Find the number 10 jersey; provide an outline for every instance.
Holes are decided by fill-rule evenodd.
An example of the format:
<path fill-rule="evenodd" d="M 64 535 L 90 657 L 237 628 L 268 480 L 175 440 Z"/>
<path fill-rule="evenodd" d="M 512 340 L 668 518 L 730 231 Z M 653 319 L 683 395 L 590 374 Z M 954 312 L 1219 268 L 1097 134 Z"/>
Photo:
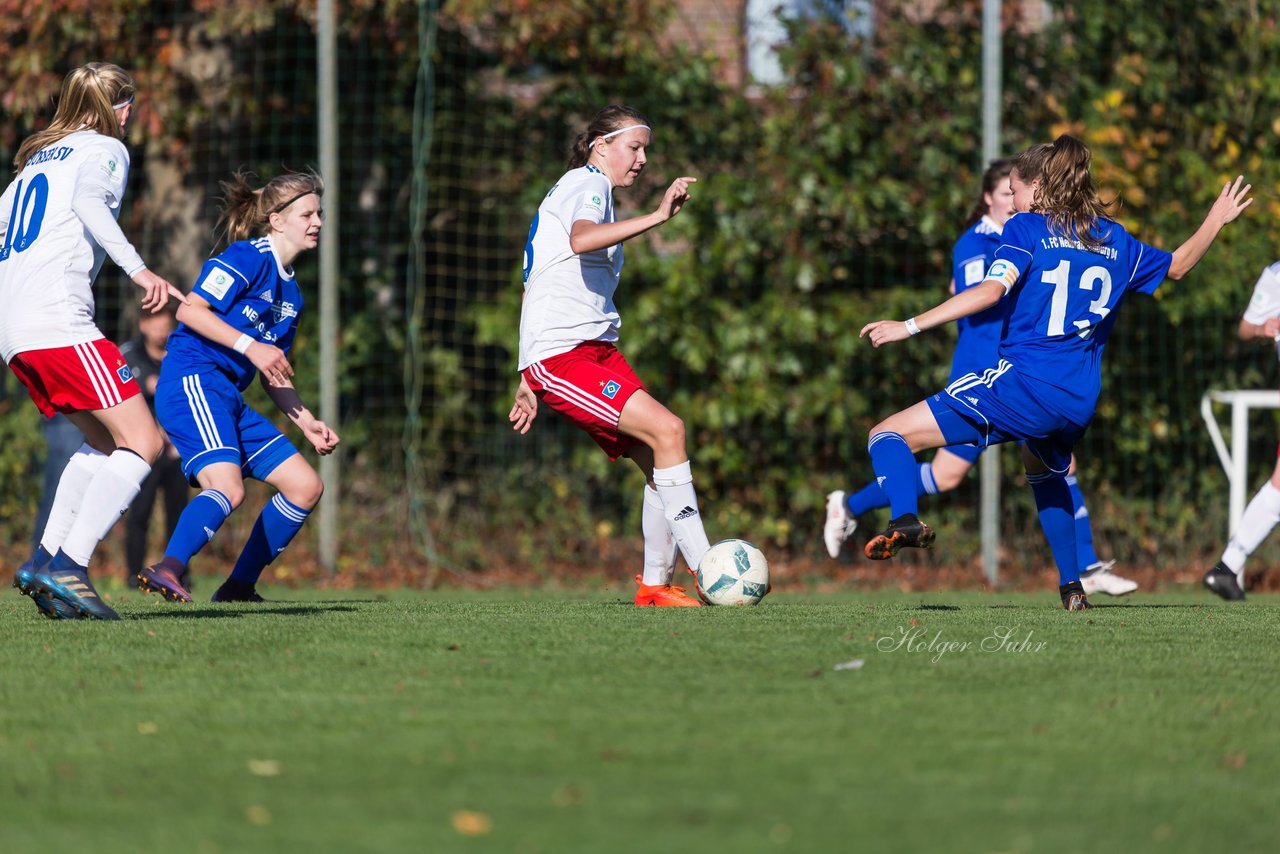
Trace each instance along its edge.
<path fill-rule="evenodd" d="M 125 146 L 118 140 L 89 130 L 70 134 L 33 154 L 0 198 L 0 305 L 0 352 L 7 363 L 16 353 L 80 344 L 104 337 L 94 323 L 93 282 L 107 253 L 131 277 L 145 266 L 135 249 L 128 243 L 116 222 L 127 181 L 129 158 Z"/>

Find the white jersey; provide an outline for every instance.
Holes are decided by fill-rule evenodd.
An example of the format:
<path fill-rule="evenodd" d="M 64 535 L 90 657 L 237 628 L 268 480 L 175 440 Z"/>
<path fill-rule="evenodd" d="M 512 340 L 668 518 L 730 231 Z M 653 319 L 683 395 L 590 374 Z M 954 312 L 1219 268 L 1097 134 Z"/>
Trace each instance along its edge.
<path fill-rule="evenodd" d="M 518 368 L 522 371 L 532 363 L 567 352 L 585 341 L 617 341 L 621 320 L 613 301 L 623 264 L 623 248 L 621 243 L 577 256 L 570 247 L 570 235 L 574 222 L 610 223 L 615 221 L 611 182 L 598 168 L 588 165 L 567 172 L 544 198 L 531 224 L 524 257 L 524 300 L 521 314 Z"/>
<path fill-rule="evenodd" d="M 116 221 L 127 180 L 130 159 L 122 141 L 91 131 L 74 132 L 32 155 L 0 198 L 0 305 L 0 352 L 7 363 L 17 353 L 84 343 L 104 337 L 94 323 L 93 282 L 107 253 L 131 277 L 145 267 L 140 256 L 124 237 Z"/>
<path fill-rule="evenodd" d="M 1266 321 L 1274 317 L 1280 317 L 1280 261 L 1277 261 L 1263 271 L 1255 286 L 1253 294 L 1243 316 L 1246 322 L 1259 326 L 1265 325 Z M 1278 353 L 1280 353 L 1280 338 L 1277 342 Z"/>

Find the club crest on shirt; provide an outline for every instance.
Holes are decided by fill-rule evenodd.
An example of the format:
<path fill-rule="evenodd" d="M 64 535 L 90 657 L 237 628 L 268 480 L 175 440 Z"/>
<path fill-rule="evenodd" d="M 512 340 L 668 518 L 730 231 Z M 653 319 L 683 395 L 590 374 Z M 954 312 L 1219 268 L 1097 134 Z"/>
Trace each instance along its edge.
<path fill-rule="evenodd" d="M 620 390 L 620 384 L 611 380 L 602 384 L 601 394 L 608 399 L 614 399 Z"/>
<path fill-rule="evenodd" d="M 116 372 L 122 384 L 132 381 L 134 378 L 133 374 L 130 368 L 126 363 L 116 368 Z"/>

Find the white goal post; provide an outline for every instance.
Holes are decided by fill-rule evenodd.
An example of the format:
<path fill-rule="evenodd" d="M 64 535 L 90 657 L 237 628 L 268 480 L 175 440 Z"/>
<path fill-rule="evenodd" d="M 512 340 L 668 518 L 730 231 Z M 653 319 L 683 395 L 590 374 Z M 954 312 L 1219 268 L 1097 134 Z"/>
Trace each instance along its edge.
<path fill-rule="evenodd" d="M 1248 417 L 1250 409 L 1280 409 L 1280 391 L 1246 390 L 1212 390 L 1205 393 L 1201 400 L 1201 413 L 1220 461 L 1228 478 L 1230 493 L 1228 537 L 1233 533 L 1243 513 L 1249 480 L 1248 467 Z M 1231 409 L 1231 446 L 1229 451 L 1213 408 L 1214 403 L 1229 405 Z"/>

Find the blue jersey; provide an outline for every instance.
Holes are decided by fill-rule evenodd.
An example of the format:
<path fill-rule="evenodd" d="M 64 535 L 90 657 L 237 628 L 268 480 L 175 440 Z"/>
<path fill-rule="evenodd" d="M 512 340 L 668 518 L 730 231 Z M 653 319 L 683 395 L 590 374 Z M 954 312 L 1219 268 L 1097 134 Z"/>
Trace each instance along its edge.
<path fill-rule="evenodd" d="M 960 319 L 957 324 L 959 334 L 952 361 L 951 380 L 971 372 L 980 371 L 995 364 L 1007 305 L 1003 302 L 976 314 Z M 952 281 L 956 295 L 982 282 L 994 258 L 995 252 L 1001 241 L 1001 227 L 985 215 L 960 236 L 952 250 Z"/>
<path fill-rule="evenodd" d="M 273 345 L 288 353 L 294 339 L 298 317 L 303 305 L 302 295 L 291 268 L 286 268 L 279 262 L 268 237 L 232 243 L 219 255 L 206 261 L 192 292 L 207 300 L 218 317 L 239 331 L 261 342 Z M 247 388 L 258 371 L 246 356 L 210 341 L 181 324 L 169 338 L 167 355 L 162 364 L 162 382 L 165 375 L 177 376 L 216 371 L 224 375 L 241 391 Z"/>
<path fill-rule="evenodd" d="M 1130 236 L 1120 224 L 1101 218 L 1095 228 L 1103 243 L 1097 250 L 1086 250 L 1078 241 L 1052 232 L 1043 214 L 1023 213 L 1012 217 L 1006 224 L 988 278 L 1002 281 L 1011 293 L 998 357 L 1010 364 L 1043 405 L 1079 425 L 1086 425 L 1093 416 L 1101 383 L 1101 357 L 1124 296 L 1131 291 L 1152 294 L 1167 275 L 1172 255 L 1144 244 Z"/>

